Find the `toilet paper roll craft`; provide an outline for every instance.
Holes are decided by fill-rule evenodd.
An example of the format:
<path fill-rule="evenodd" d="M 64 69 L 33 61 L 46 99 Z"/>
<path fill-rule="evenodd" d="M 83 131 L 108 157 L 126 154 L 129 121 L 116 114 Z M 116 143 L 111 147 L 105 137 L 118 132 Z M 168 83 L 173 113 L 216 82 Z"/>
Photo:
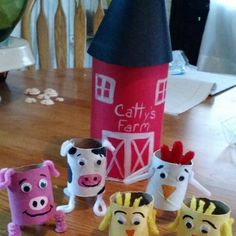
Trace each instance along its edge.
<path fill-rule="evenodd" d="M 173 146 L 171 151 L 167 145 L 163 145 L 159 151 L 155 152 L 153 157 L 152 162 L 147 172 L 138 176 L 132 176 L 132 178 L 128 178 L 125 183 L 129 184 L 136 181 L 148 178 L 149 180 L 147 185 L 146 192 L 154 196 L 154 207 L 162 210 L 175 211 L 181 208 L 182 201 L 184 200 L 187 189 L 189 183 L 193 185 L 207 196 L 212 194 L 204 187 L 194 178 L 193 167 L 192 159 L 194 158 L 195 152 L 189 151 L 183 154 L 183 145 L 181 141 L 176 141 Z"/>
<path fill-rule="evenodd" d="M 120 192 L 113 194 L 110 198 L 110 205 L 105 216 L 103 220 L 99 226 L 99 230 L 104 231 L 109 228 L 109 236 L 141 236 L 158 235 L 159 233 L 155 220 L 156 218 L 156 212 L 153 208 L 153 198 L 150 194 L 141 192 Z"/>
<path fill-rule="evenodd" d="M 61 210 L 66 213 L 72 212 L 75 206 L 75 202 L 76 196 L 83 197 L 96 197 L 96 201 L 93 208 L 95 215 L 100 216 L 105 215 L 106 211 L 106 205 L 102 197 L 105 189 L 106 169 L 106 148 L 112 150 L 114 149 L 109 141 L 105 140 L 101 142 L 97 140 L 88 138 L 74 138 L 66 141 L 62 144 L 60 152 L 61 156 L 67 156 L 67 167 L 68 173 L 67 186 L 64 190 L 65 194 L 69 197 L 69 201 L 67 205 L 59 206 L 57 209 Z"/>
<path fill-rule="evenodd" d="M 160 138 L 162 131 L 162 124 L 168 73 L 168 65 L 172 58 L 168 27 L 166 17 L 165 0 L 141 0 L 137 1 L 131 0 L 121 0 L 117 1 L 112 1 L 106 14 L 102 21 L 90 46 L 87 52 L 93 57 L 92 74 L 92 103 L 91 126 L 91 137 L 98 139 L 108 139 L 116 149 L 114 153 L 107 151 L 107 165 L 108 179 L 122 181 L 126 178 L 149 165 L 151 161 L 152 153 L 160 147 Z"/>
<path fill-rule="evenodd" d="M 21 227 L 29 225 L 39 225 L 44 223 L 51 219 L 55 219 L 56 225 L 55 231 L 59 233 L 66 231 L 67 227 L 64 217 L 64 212 L 56 210 L 54 200 L 51 180 L 51 176 L 59 176 L 59 173 L 56 169 L 52 161 L 47 160 L 40 164 L 21 167 L 19 168 L 4 168 L 0 170 L 0 189 L 7 188 L 8 192 L 9 202 L 11 213 L 12 222 L 8 224 L 8 236 L 21 236 Z"/>
<path fill-rule="evenodd" d="M 230 208 L 224 203 L 220 201 L 216 200 L 212 200 L 205 198 L 197 198 L 193 197 L 192 199 L 190 198 L 185 199 L 180 210 L 179 211 L 175 220 L 172 224 L 169 225 L 169 229 L 176 232 L 178 236 L 200 236 L 204 235 L 211 236 L 233 236 L 232 229 L 232 225 L 234 221 L 230 216 Z"/>

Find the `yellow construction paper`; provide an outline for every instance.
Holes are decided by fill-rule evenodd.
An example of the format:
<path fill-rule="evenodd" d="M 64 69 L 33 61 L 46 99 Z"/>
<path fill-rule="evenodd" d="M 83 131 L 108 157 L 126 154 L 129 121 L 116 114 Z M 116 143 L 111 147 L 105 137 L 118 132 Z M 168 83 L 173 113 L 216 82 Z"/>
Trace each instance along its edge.
<path fill-rule="evenodd" d="M 178 214 L 175 222 L 170 225 L 170 227 L 172 230 L 177 232 L 177 236 L 200 236 L 204 235 L 211 236 L 233 236 L 232 231 L 232 225 L 234 220 L 230 216 L 230 208 L 224 203 L 219 201 L 206 199 L 207 198 L 196 198 L 198 199 L 193 198 L 192 201 L 188 197 L 184 202 L 181 209 Z"/>
<path fill-rule="evenodd" d="M 141 236 L 158 235 L 158 230 L 155 221 L 155 211 L 153 208 L 153 197 L 147 193 L 137 192 L 125 192 L 123 193 L 117 193 L 113 194 L 110 198 L 110 206 L 107 211 L 107 213 L 99 227 L 100 230 L 104 230 L 109 227 L 109 236 Z M 137 202 L 140 202 L 138 206 Z"/>

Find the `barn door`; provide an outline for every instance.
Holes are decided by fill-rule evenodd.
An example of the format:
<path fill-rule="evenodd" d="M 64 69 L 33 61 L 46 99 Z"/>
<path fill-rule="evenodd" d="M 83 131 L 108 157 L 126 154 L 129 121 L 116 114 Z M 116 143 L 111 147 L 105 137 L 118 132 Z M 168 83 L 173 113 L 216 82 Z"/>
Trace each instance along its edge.
<path fill-rule="evenodd" d="M 115 148 L 115 152 L 108 151 L 107 156 L 107 174 L 108 178 L 122 180 L 130 175 L 143 168 L 149 164 L 153 153 L 154 141 L 154 132 L 142 133 L 143 134 L 137 133 L 126 133 L 114 132 L 103 130 L 102 135 L 104 139 L 108 139 L 112 144 Z"/>

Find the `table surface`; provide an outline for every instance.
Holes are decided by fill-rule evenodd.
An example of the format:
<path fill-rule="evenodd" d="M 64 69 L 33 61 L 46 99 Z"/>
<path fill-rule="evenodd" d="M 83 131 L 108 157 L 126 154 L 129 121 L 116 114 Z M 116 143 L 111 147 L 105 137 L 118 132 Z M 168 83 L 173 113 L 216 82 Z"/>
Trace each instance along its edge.
<path fill-rule="evenodd" d="M 74 137 L 89 137 L 90 121 L 91 70 L 74 70 L 43 72 L 10 72 L 5 83 L 0 83 L 0 95 L 2 99 L 0 106 L 0 168 L 7 167 L 16 167 L 41 162 L 46 159 L 52 160 L 62 175 L 58 178 L 53 178 L 55 201 L 57 205 L 67 202 L 67 198 L 63 193 L 67 178 L 66 161 L 59 154 L 60 146 L 64 140 Z M 178 116 L 165 115 L 163 133 L 161 142 L 170 145 L 176 140 L 182 140 L 186 150 L 195 150 L 194 166 L 195 177 L 212 192 L 212 199 L 220 200 L 231 206 L 232 215 L 236 220 L 236 147 L 229 147 L 222 130 L 222 121 L 236 115 L 236 87 L 228 91 L 213 97 L 208 98 L 205 102 Z M 62 235 L 78 235 L 92 235 L 96 236 L 107 235 L 107 232 L 99 232 L 97 228 L 101 218 L 93 215 L 92 208 L 95 198 L 76 198 L 76 208 L 72 213 L 65 215 L 69 227 L 67 232 Z M 24 89 L 34 87 L 41 89 L 52 88 L 57 90 L 60 96 L 64 97 L 66 101 L 50 106 L 46 106 L 39 103 L 33 104 L 25 103 Z M 110 195 L 115 192 L 131 190 L 138 191 L 145 191 L 146 181 L 142 181 L 128 186 L 122 183 L 107 181 L 104 199 L 108 205 Z M 7 235 L 7 225 L 11 218 L 9 209 L 7 191 L 3 189 L 0 193 L 0 236 Z M 167 231 L 167 225 L 175 218 L 175 213 L 170 213 L 158 211 L 157 223 L 160 230 L 160 235 L 176 235 Z M 52 221 L 48 225 L 24 228 L 24 235 L 56 235 Z M 199 192 L 189 185 L 187 196 L 200 196 Z M 236 223 L 233 227 L 234 234 L 236 234 Z"/>

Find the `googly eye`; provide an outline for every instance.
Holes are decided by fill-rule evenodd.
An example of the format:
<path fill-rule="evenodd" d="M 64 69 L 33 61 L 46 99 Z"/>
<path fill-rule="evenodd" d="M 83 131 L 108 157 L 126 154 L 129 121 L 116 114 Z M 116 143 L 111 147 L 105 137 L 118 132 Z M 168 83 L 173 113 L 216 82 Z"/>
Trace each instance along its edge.
<path fill-rule="evenodd" d="M 82 160 L 80 160 L 79 163 L 80 166 L 84 166 L 85 164 L 86 163 Z"/>
<path fill-rule="evenodd" d="M 32 185 L 29 183 L 26 182 L 22 184 L 21 187 L 22 192 L 28 193 L 29 192 L 32 190 Z"/>
<path fill-rule="evenodd" d="M 95 161 L 97 166 L 101 166 L 103 162 L 102 158 L 97 158 L 96 161 Z"/>
<path fill-rule="evenodd" d="M 193 229 L 194 225 L 192 221 L 187 221 L 185 224 L 186 228 L 191 229 Z"/>
<path fill-rule="evenodd" d="M 101 160 L 97 160 L 96 164 L 97 162 L 97 165 L 101 165 L 102 161 Z"/>
<path fill-rule="evenodd" d="M 160 174 L 160 178 L 165 179 L 168 177 L 167 173 L 162 171 Z"/>
<path fill-rule="evenodd" d="M 48 183 L 46 179 L 41 179 L 39 182 L 39 187 L 42 189 L 46 188 L 48 185 Z"/>
<path fill-rule="evenodd" d="M 127 220 L 124 215 L 118 215 L 117 218 L 117 222 L 122 225 L 126 224 Z"/>
<path fill-rule="evenodd" d="M 204 224 L 205 225 L 201 225 L 200 228 L 200 232 L 203 234 L 208 234 L 210 231 L 209 226 Z"/>
<path fill-rule="evenodd" d="M 83 158 L 79 158 L 78 160 L 78 164 L 81 166 L 85 166 L 86 164 L 86 160 Z"/>
<path fill-rule="evenodd" d="M 140 224 L 142 219 L 141 218 L 140 216 L 134 216 L 132 219 L 132 224 L 135 225 L 139 225 Z"/>
<path fill-rule="evenodd" d="M 183 175 L 181 175 L 177 177 L 177 181 L 181 182 L 185 180 L 185 176 Z"/>

